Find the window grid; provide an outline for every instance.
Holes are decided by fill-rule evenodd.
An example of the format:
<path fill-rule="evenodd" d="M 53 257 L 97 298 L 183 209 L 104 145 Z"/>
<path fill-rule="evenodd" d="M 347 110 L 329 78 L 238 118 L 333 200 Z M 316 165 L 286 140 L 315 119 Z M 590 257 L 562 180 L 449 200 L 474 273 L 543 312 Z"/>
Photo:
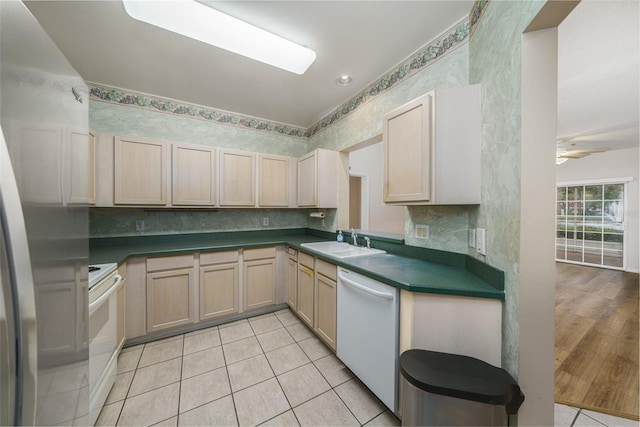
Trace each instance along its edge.
<path fill-rule="evenodd" d="M 606 184 L 565 185 L 557 187 L 556 238 L 556 257 L 557 261 L 576 263 L 614 268 L 624 268 L 624 201 L 625 183 Z"/>

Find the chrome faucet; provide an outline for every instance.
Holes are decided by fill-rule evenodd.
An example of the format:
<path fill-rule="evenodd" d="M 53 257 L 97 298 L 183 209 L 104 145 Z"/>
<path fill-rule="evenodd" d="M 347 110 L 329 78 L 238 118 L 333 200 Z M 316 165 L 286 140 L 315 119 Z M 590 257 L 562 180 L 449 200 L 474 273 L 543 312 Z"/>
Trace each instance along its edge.
<path fill-rule="evenodd" d="M 364 239 L 365 240 L 367 249 L 371 249 L 371 245 L 370 238 L 367 236 L 365 236 Z"/>
<path fill-rule="evenodd" d="M 353 227 L 351 230 L 351 235 L 353 242 L 354 246 L 358 246 L 357 240 L 358 236 Z"/>

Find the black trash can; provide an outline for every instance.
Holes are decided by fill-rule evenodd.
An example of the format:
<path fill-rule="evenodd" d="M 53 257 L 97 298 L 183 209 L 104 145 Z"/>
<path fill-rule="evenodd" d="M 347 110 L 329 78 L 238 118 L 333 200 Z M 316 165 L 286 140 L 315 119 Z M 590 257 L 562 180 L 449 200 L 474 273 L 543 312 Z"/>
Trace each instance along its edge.
<path fill-rule="evenodd" d="M 504 370 L 472 357 L 424 350 L 413 349 L 406 351 L 400 356 L 401 388 L 401 413 L 403 426 L 507 426 L 508 415 L 516 414 L 525 397 L 516 381 Z"/>

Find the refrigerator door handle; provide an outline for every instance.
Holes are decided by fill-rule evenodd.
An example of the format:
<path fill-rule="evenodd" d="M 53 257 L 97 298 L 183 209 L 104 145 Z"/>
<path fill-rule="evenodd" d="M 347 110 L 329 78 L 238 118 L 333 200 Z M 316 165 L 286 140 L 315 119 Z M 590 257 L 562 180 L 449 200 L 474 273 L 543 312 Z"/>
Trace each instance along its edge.
<path fill-rule="evenodd" d="M 18 189 L 3 132 L 0 126 L 0 216 L 1 230 L 3 234 L 9 273 L 9 284 L 13 298 L 13 312 L 15 329 L 16 395 L 12 398 L 16 405 L 14 425 L 35 425 L 37 378 L 37 338 L 35 292 L 25 223 Z"/>

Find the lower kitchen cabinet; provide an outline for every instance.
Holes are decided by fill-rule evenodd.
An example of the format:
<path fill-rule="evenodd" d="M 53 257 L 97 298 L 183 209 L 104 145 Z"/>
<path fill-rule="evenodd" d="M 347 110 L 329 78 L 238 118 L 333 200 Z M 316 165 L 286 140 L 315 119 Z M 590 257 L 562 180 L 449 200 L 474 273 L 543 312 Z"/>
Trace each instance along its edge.
<path fill-rule="evenodd" d="M 199 296 L 200 300 L 199 306 L 200 310 L 199 321 L 213 319 L 237 313 L 239 312 L 239 287 L 240 283 L 239 254 L 237 250 L 230 251 L 207 253 L 200 254 Z"/>
<path fill-rule="evenodd" d="M 171 328 L 182 325 L 193 323 L 195 319 L 195 302 L 194 259 L 193 255 L 183 255 L 173 257 L 147 258 L 146 288 L 147 328 L 148 333 Z"/>
<path fill-rule="evenodd" d="M 276 251 L 274 246 L 269 248 L 265 248 L 247 249 L 243 251 L 244 306 L 245 311 L 259 308 L 274 305 L 276 301 Z"/>
<path fill-rule="evenodd" d="M 126 263 L 118 267 L 118 274 L 122 277 L 122 281 L 119 286 L 117 292 L 117 337 L 118 349 L 122 349 L 126 338 L 125 333 L 126 311 L 126 292 L 125 285 L 126 287 L 127 268 Z"/>
<path fill-rule="evenodd" d="M 316 270 L 314 288 L 314 311 L 315 315 L 313 328 L 317 335 L 331 348 L 336 351 L 336 321 L 337 271 L 336 266 L 319 259 L 316 259 Z"/>
<path fill-rule="evenodd" d="M 301 319 L 310 327 L 313 328 L 314 312 L 314 259 L 313 257 L 303 253 L 299 253 L 298 262 L 297 300 L 297 308 L 296 312 Z"/>
<path fill-rule="evenodd" d="M 298 271 L 297 252 L 295 249 L 290 248 L 288 249 L 287 268 L 286 272 L 287 282 L 287 303 L 291 309 L 295 311 L 297 308 L 297 287 Z"/>
<path fill-rule="evenodd" d="M 314 330 L 317 336 L 327 344 L 331 349 L 336 350 L 336 333 L 337 269 L 335 265 L 299 251 L 298 255 L 297 280 L 297 303 L 295 311 L 301 320 Z"/>

